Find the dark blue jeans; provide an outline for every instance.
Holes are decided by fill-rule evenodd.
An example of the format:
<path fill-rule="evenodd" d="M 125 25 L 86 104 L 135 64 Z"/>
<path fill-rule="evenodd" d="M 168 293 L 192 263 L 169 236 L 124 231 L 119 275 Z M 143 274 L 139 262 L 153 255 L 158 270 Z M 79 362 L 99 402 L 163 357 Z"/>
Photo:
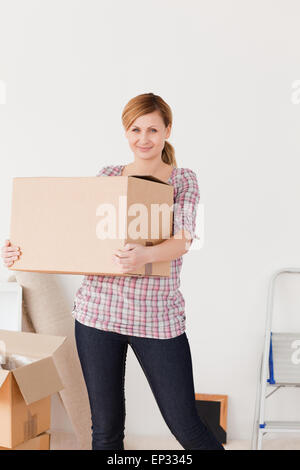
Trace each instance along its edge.
<path fill-rule="evenodd" d="M 191 354 L 186 332 L 172 339 L 156 339 L 125 335 L 102 330 L 84 325 L 75 319 L 75 335 L 78 354 L 90 402 L 92 425 L 92 450 L 110 450 L 115 449 L 124 450 L 125 408 L 125 394 L 124 390 L 126 355 L 129 343 L 142 368 L 151 388 L 162 415 L 171 432 L 184 449 L 213 450 L 225 450 L 201 420 L 197 413 L 194 388 Z"/>

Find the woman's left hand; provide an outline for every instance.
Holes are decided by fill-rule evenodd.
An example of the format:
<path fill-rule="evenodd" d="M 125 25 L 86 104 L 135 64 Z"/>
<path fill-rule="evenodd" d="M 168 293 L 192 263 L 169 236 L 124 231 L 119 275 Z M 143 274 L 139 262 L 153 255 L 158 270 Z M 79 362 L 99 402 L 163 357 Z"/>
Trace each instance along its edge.
<path fill-rule="evenodd" d="M 124 273 L 137 270 L 149 262 L 148 257 L 148 247 L 144 246 L 140 244 L 131 243 L 127 243 L 124 248 L 117 250 L 113 250 L 113 260 L 115 264 L 119 267 L 122 273 Z"/>

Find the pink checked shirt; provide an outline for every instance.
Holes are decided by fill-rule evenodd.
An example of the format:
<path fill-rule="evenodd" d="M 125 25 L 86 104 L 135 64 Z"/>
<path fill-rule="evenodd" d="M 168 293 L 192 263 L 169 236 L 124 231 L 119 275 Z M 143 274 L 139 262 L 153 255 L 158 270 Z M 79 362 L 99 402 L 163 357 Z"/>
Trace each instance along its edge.
<path fill-rule="evenodd" d="M 91 275 L 84 276 L 82 283 L 75 295 L 72 317 L 85 325 L 107 331 L 128 335 L 160 339 L 168 339 L 181 335 L 185 330 L 185 300 L 179 289 L 180 285 L 180 273 L 182 265 L 182 256 L 171 261 L 170 277 Z M 198 183 L 195 172 L 187 168 L 174 168 L 168 181 L 174 188 L 174 202 L 180 206 L 180 217 L 173 216 L 173 235 L 183 228 L 189 231 L 193 238 L 197 237 L 195 233 L 197 208 L 200 198 Z M 102 167 L 96 176 L 121 176 L 124 165 L 111 166 Z M 188 211 L 184 210 L 184 206 L 189 207 Z"/>

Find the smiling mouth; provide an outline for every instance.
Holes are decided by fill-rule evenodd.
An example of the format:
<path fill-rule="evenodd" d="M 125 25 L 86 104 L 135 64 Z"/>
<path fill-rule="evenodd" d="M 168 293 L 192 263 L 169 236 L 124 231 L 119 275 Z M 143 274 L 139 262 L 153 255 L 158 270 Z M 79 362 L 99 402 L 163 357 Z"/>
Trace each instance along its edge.
<path fill-rule="evenodd" d="M 151 147 L 147 148 L 141 147 L 137 147 L 142 150 L 147 150 L 153 148 Z"/>

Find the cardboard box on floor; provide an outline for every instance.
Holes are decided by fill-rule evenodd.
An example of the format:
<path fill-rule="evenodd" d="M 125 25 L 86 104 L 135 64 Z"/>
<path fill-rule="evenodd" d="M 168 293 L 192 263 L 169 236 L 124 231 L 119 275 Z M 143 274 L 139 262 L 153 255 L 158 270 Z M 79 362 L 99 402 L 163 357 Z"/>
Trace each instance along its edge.
<path fill-rule="evenodd" d="M 13 189 L 11 211 L 10 240 L 12 244 L 20 247 L 22 256 L 9 268 L 16 271 L 28 271 L 92 275 L 103 274 L 123 276 L 170 276 L 170 261 L 145 264 L 140 269 L 123 274 L 113 260 L 113 250 L 122 248 L 129 242 L 147 245 L 155 245 L 172 236 L 173 218 L 173 186 L 151 176 L 131 176 L 67 177 L 21 177 L 13 178 Z M 155 203 L 157 209 L 164 203 L 162 213 L 152 211 Z"/>
<path fill-rule="evenodd" d="M 47 432 L 45 432 L 14 447 L 15 448 L 1 447 L 0 445 L 0 450 L 50 450 L 50 434 Z"/>
<path fill-rule="evenodd" d="M 24 332 L 4 330 L 0 329 L 0 446 L 12 448 L 48 430 L 51 425 L 51 395 L 63 389 L 63 383 L 55 365 L 55 354 L 67 337 Z"/>

